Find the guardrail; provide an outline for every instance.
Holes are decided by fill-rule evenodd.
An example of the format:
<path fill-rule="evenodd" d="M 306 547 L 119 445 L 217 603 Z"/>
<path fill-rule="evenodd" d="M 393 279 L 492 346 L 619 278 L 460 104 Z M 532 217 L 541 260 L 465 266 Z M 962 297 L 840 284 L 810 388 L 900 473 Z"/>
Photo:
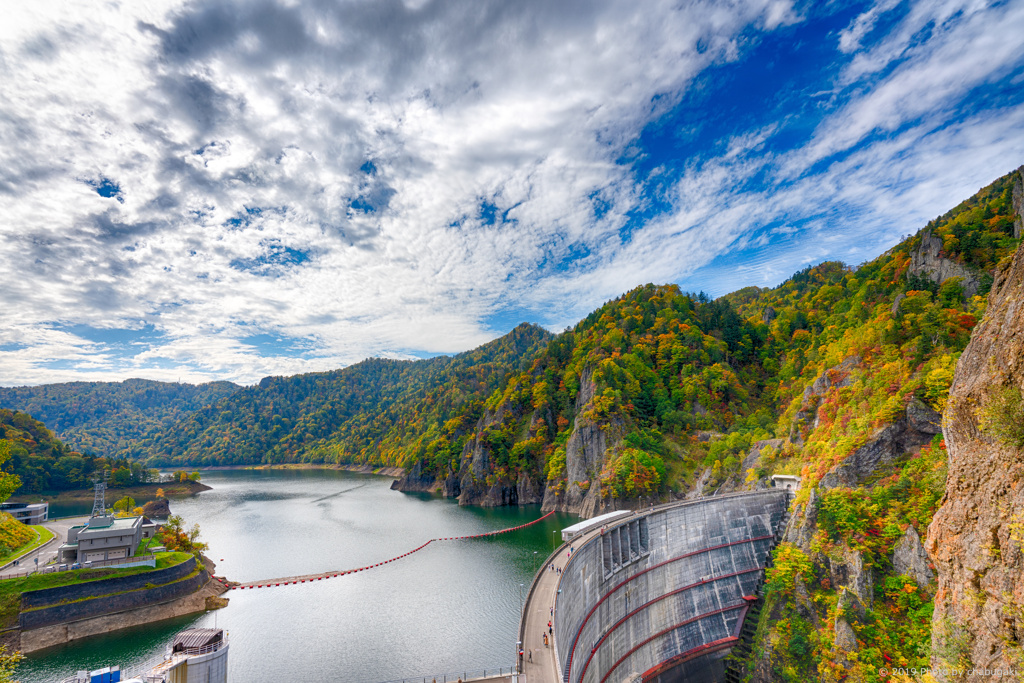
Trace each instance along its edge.
<path fill-rule="evenodd" d="M 455 683 L 460 680 L 464 682 L 496 677 L 516 675 L 516 667 L 510 666 L 493 669 L 469 670 L 419 677 L 394 679 L 378 683 Z"/>
<path fill-rule="evenodd" d="M 530 604 L 531 598 L 544 571 L 548 569 L 549 565 L 553 563 L 560 553 L 569 546 L 569 542 L 564 542 L 555 549 L 545 560 L 537 570 L 528 590 L 523 605 L 520 618 L 520 624 L 518 634 L 519 649 L 516 654 L 517 668 L 517 672 L 522 673 L 523 657 L 519 652 L 525 650 L 526 606 Z M 557 661 L 557 649 L 556 651 L 556 663 Z"/>
<path fill-rule="evenodd" d="M 83 568 L 90 568 L 127 565 L 141 566 L 147 564 L 150 566 L 155 566 L 155 555 L 149 554 L 150 555 L 135 556 L 124 558 L 105 560 L 96 560 L 89 563 L 82 563 Z"/>

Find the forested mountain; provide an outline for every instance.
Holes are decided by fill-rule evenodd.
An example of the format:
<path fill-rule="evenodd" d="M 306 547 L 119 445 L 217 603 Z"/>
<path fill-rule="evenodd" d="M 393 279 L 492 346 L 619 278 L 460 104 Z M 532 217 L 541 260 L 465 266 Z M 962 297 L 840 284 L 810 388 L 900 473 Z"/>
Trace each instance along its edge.
<path fill-rule="evenodd" d="M 72 448 L 81 452 L 104 456 L 112 456 L 153 430 L 166 429 L 203 406 L 211 404 L 241 388 L 231 382 L 214 382 L 198 385 L 160 382 L 140 379 L 130 379 L 122 382 L 78 382 L 18 387 L 0 387 L 0 407 L 23 412 L 44 423 Z"/>
<path fill-rule="evenodd" d="M 147 469 L 137 462 L 129 462 L 123 459 L 97 457 L 75 451 L 55 436 L 44 424 L 25 413 L 0 408 L 0 444 L 3 453 L 9 453 L 10 458 L 2 462 L 2 471 L 18 475 L 22 484 L 13 492 L 19 495 L 49 491 L 57 491 L 90 487 L 93 475 L 106 469 L 110 470 L 109 482 L 112 487 L 133 485 L 153 480 L 158 473 Z"/>
<path fill-rule="evenodd" d="M 416 361 L 371 359 L 336 371 L 263 379 L 258 386 L 245 388 L 211 406 L 203 408 L 166 431 L 132 447 L 126 452 L 155 464 L 187 463 L 208 465 L 313 461 L 401 464 L 408 453 L 416 453 L 435 432 L 468 432 L 481 412 L 483 400 L 504 383 L 510 373 L 517 372 L 550 340 L 551 334 L 537 326 L 523 324 L 505 336 L 466 353 Z M 453 416 L 461 416 L 461 427 L 450 423 Z"/>
<path fill-rule="evenodd" d="M 333 372 L 264 379 L 258 386 L 239 390 L 130 446 L 122 452 L 153 464 L 206 465 L 303 461 L 405 466 L 402 488 L 442 491 L 466 504 L 494 505 L 542 502 L 544 507 L 592 515 L 613 506 L 763 487 L 771 474 L 799 474 L 803 480 L 786 540 L 777 548 L 751 667 L 755 681 L 879 681 L 882 667 L 924 668 L 930 664 L 935 578 L 921 543 L 946 491 L 948 459 L 941 425 L 958 360 L 986 312 L 989 293 L 1019 250 L 1024 198 L 1024 170 L 1008 174 L 872 261 L 856 266 L 826 262 L 800 271 L 776 288 L 747 288 L 715 300 L 670 286 L 643 285 L 607 303 L 572 328 L 554 336 L 529 324 L 469 353 L 414 362 L 373 359 Z M 999 310 L 1020 311 L 1016 291 L 1003 282 Z"/>

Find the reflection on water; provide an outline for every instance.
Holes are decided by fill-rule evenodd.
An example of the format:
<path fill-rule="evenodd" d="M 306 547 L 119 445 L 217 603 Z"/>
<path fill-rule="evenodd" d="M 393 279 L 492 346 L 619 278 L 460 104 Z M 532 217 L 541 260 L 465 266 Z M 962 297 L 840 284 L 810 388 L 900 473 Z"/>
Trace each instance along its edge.
<path fill-rule="evenodd" d="M 509 666 L 513 661 L 521 598 L 539 565 L 551 550 L 558 531 L 576 518 L 557 514 L 525 530 L 484 539 L 434 543 L 412 556 L 370 571 L 311 584 L 230 592 L 231 604 L 223 610 L 82 641 L 30 656 L 17 673 L 23 683 L 54 682 L 76 670 L 111 664 L 133 665 L 161 654 L 166 640 L 188 625 L 219 626 L 231 632 L 230 680 L 239 683 L 301 680 L 376 681 L 464 669 Z M 520 524 L 540 517 L 539 508 L 459 508 L 454 502 L 425 494 L 403 494 L 389 490 L 390 479 L 336 471 L 310 470 L 204 472 L 203 481 L 214 488 L 189 499 L 171 502 L 172 511 L 201 526 L 218 574 L 241 582 L 370 565 L 411 550 L 431 538 L 476 534 Z"/>

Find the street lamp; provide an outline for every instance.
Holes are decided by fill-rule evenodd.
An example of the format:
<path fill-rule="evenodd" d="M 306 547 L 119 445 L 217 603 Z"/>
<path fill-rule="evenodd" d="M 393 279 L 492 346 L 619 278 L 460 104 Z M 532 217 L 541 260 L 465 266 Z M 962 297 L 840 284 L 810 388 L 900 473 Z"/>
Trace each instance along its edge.
<path fill-rule="evenodd" d="M 556 546 L 557 545 L 555 545 L 557 537 L 557 529 L 553 531 L 553 544 L 552 548 L 554 552 Z"/>
<path fill-rule="evenodd" d="M 519 590 L 521 606 L 521 619 L 524 611 L 524 605 L 522 592 L 524 585 L 525 584 L 521 583 L 519 585 Z"/>

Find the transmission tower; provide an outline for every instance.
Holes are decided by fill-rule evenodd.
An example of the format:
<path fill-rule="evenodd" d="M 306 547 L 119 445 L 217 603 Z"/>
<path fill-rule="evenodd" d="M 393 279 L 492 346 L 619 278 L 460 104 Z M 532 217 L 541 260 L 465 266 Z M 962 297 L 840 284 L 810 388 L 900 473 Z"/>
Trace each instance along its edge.
<path fill-rule="evenodd" d="M 94 504 L 91 517 L 95 517 L 104 516 L 106 511 L 105 500 L 105 492 L 108 474 L 108 470 L 104 470 L 102 475 L 98 474 L 93 478 L 94 484 Z"/>

